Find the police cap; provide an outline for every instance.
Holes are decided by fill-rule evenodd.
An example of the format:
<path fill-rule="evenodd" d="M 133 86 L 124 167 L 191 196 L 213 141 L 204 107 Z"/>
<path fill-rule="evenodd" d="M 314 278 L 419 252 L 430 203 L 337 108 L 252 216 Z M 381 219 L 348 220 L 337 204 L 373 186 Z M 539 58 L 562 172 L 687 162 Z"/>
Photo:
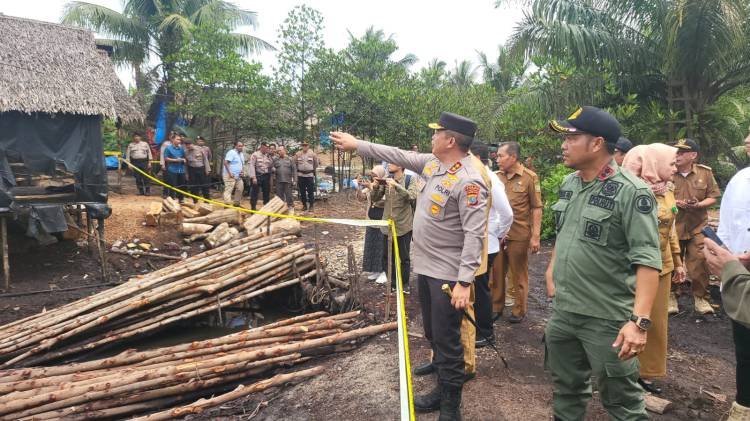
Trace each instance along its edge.
<path fill-rule="evenodd" d="M 439 130 L 444 129 L 453 131 L 470 137 L 474 137 L 476 132 L 477 126 L 475 122 L 465 117 L 455 114 L 447 112 L 442 112 L 437 123 L 431 123 L 427 126 L 432 129 Z"/>
<path fill-rule="evenodd" d="M 700 152 L 699 145 L 693 139 L 685 138 L 686 139 L 681 139 L 677 141 L 674 145 L 676 147 L 681 151 L 692 152 Z"/>
<path fill-rule="evenodd" d="M 606 111 L 592 106 L 585 106 L 578 109 L 565 120 L 554 120 L 550 121 L 549 126 L 553 131 L 564 134 L 575 134 L 584 133 L 603 137 L 607 143 L 615 144 L 621 136 L 621 129 L 618 121 L 610 114 Z"/>

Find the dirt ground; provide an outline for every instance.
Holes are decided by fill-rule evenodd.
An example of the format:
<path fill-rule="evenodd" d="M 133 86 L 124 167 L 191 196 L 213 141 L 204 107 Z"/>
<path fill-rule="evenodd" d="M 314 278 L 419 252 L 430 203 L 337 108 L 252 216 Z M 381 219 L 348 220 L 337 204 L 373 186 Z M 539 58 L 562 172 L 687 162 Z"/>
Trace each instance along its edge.
<path fill-rule="evenodd" d="M 300 384 L 271 390 L 261 395 L 231 402 L 195 418 L 206 419 L 304 420 L 359 419 L 396 420 L 399 413 L 397 339 L 395 331 L 371 339 L 354 351 L 313 361 L 307 365 L 324 365 L 324 374 Z M 490 348 L 477 350 L 478 377 L 465 385 L 462 411 L 466 420 L 545 420 L 551 417 L 551 388 L 548 375 L 543 370 L 542 332 L 551 310 L 544 292 L 543 274 L 549 258 L 550 245 L 546 245 L 540 254 L 530 258 L 530 286 L 529 315 L 521 324 L 512 325 L 502 319 L 495 324 L 496 343 L 510 364 L 507 371 Z M 670 319 L 670 345 L 667 378 L 660 383 L 664 389 L 662 397 L 673 402 L 673 408 L 664 415 L 651 415 L 656 420 L 718 420 L 727 412 L 734 395 L 734 359 L 730 325 L 725 315 L 701 317 L 692 313 L 692 305 L 683 297 L 681 304 L 684 311 Z M 14 253 L 11 245 L 12 293 L 86 286 L 93 288 L 18 297 L 0 297 L 0 323 L 6 323 L 92 294 L 104 288 L 97 256 L 72 240 L 41 248 L 33 248 Z M 123 194 L 110 194 L 113 216 L 106 221 L 105 237 L 108 242 L 137 239 L 149 242 L 161 252 L 177 255 L 183 252 L 194 254 L 201 250 L 195 245 L 186 251 L 174 230 L 146 227 L 141 223 L 149 202 L 156 197 L 136 196 L 127 177 Z M 310 246 L 314 241 L 313 231 L 317 230 L 323 256 L 333 274 L 345 272 L 347 246 L 352 244 L 361 262 L 364 229 L 339 225 L 314 225 L 304 223 L 304 239 Z M 108 254 L 109 282 L 120 282 L 133 275 L 166 265 L 171 261 L 153 258 L 135 260 L 128 256 Z M 423 340 L 416 287 L 407 298 L 408 325 L 412 367 L 428 359 L 428 344 Z M 345 193 L 316 204 L 315 215 L 345 218 L 363 218 L 364 205 Z M 386 287 L 363 279 L 364 313 L 376 320 L 382 320 Z M 607 419 L 595 393 L 587 417 L 590 421 Z M 414 392 L 418 393 L 432 387 L 433 377 L 414 377 Z M 726 402 L 716 402 L 705 391 L 726 396 Z M 437 414 L 419 414 L 418 420 L 436 420 Z"/>

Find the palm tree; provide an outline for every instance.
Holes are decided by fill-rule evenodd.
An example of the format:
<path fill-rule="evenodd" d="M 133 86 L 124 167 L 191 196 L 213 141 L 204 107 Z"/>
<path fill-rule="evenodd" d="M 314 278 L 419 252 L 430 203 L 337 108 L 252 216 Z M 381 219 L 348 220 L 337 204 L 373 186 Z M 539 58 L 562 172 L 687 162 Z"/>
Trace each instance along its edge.
<path fill-rule="evenodd" d="M 359 63 L 359 69 L 355 72 L 362 77 L 376 78 L 382 75 L 382 72 L 393 65 L 404 70 L 406 70 L 418 61 L 415 55 L 410 53 L 399 59 L 393 59 L 391 56 L 397 51 L 398 47 L 392 35 L 386 36 L 383 30 L 377 30 L 370 25 L 362 36 L 358 38 L 349 31 L 350 43 L 343 53 L 349 63 Z"/>
<path fill-rule="evenodd" d="M 497 0 L 496 5 L 519 2 L 527 6 L 525 17 L 517 27 L 511 41 L 511 50 L 530 59 L 536 56 L 551 57 L 582 67 L 615 74 L 623 92 L 637 92 L 642 99 L 656 99 L 665 104 L 670 95 L 668 88 L 677 85 L 685 91 L 688 107 L 683 116 L 694 135 L 706 144 L 709 138 L 705 130 L 712 106 L 722 97 L 736 88 L 750 84 L 750 1 L 745 0 Z"/>
<path fill-rule="evenodd" d="M 427 88 L 432 90 L 437 89 L 442 85 L 446 76 L 446 68 L 447 64 L 443 61 L 435 58 L 429 62 L 427 66 L 420 71 L 420 78 Z"/>
<path fill-rule="evenodd" d="M 143 65 L 153 56 L 161 62 L 162 84 L 168 85 L 170 66 L 166 59 L 172 54 L 176 53 L 188 39 L 193 28 L 201 25 L 210 25 L 231 30 L 243 25 L 257 26 L 257 13 L 241 9 L 231 3 L 221 0 L 125 0 L 122 13 L 105 7 L 81 1 L 73 1 L 65 4 L 62 23 L 80 26 L 93 30 L 110 38 L 97 41 L 113 47 L 113 59 L 117 64 L 131 64 L 136 72 L 136 82 L 143 84 Z M 244 55 L 273 47 L 265 41 L 247 34 L 233 33 L 238 48 Z"/>
<path fill-rule="evenodd" d="M 516 87 L 521 83 L 524 74 L 528 66 L 528 62 L 524 60 L 512 55 L 509 49 L 503 45 L 498 45 L 498 57 L 494 63 L 490 61 L 487 55 L 483 52 L 478 52 L 479 62 L 479 66 L 482 70 L 482 75 L 485 82 L 493 86 L 498 93 L 504 93 Z"/>
<path fill-rule="evenodd" d="M 476 69 L 469 60 L 463 60 L 462 62 L 457 62 L 454 70 L 450 74 L 449 78 L 452 84 L 457 87 L 462 88 L 468 87 L 474 83 L 474 79 L 476 74 Z"/>

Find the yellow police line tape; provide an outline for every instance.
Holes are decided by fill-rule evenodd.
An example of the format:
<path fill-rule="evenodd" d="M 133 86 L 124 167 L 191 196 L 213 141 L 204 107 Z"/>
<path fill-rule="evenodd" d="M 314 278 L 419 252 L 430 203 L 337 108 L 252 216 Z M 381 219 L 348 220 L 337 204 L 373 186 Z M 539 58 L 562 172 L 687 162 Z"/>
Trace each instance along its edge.
<path fill-rule="evenodd" d="M 392 234 L 394 253 L 397 292 L 398 340 L 399 356 L 401 420 L 415 421 L 415 415 L 413 403 L 413 392 L 409 353 L 408 337 L 404 299 L 403 282 L 401 275 L 401 267 L 395 222 L 391 218 L 386 221 L 380 220 L 366 220 L 308 217 L 275 213 L 253 210 L 198 196 L 168 184 L 143 171 L 126 160 L 118 156 L 118 160 L 157 184 L 182 194 L 193 199 L 241 212 L 279 218 L 286 218 L 315 223 L 329 223 L 363 227 L 388 226 Z"/>

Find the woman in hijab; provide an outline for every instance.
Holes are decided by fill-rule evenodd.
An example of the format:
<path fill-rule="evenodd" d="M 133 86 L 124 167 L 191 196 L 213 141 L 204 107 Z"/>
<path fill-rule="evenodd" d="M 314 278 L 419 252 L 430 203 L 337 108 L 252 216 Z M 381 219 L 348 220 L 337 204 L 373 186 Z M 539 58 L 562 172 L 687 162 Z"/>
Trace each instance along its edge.
<path fill-rule="evenodd" d="M 658 209 L 658 223 L 662 261 L 662 269 L 659 279 L 659 286 L 651 313 L 652 326 L 649 330 L 646 347 L 638 356 L 640 364 L 640 384 L 647 391 L 658 394 L 662 391 L 650 380 L 665 377 L 666 371 L 668 328 L 668 302 L 672 282 L 679 283 L 684 282 L 685 273 L 680 256 L 679 243 L 675 228 L 675 219 L 677 211 L 672 178 L 677 171 L 676 162 L 677 148 L 659 143 L 645 145 L 633 147 L 625 156 L 622 167 L 643 180 L 649 185 L 656 198 Z"/>
<path fill-rule="evenodd" d="M 371 281 L 376 279 L 382 283 L 386 281 L 385 269 L 382 264 L 384 254 L 383 249 L 384 236 L 378 227 L 367 227 L 365 235 L 363 258 L 363 271 Z M 369 181 L 362 181 L 361 185 L 365 187 L 364 192 L 367 198 L 367 219 L 382 219 L 384 210 L 384 197 L 375 202 L 371 201 L 373 188 L 378 181 L 385 178 L 385 168 L 381 165 L 376 165 L 369 173 Z"/>

